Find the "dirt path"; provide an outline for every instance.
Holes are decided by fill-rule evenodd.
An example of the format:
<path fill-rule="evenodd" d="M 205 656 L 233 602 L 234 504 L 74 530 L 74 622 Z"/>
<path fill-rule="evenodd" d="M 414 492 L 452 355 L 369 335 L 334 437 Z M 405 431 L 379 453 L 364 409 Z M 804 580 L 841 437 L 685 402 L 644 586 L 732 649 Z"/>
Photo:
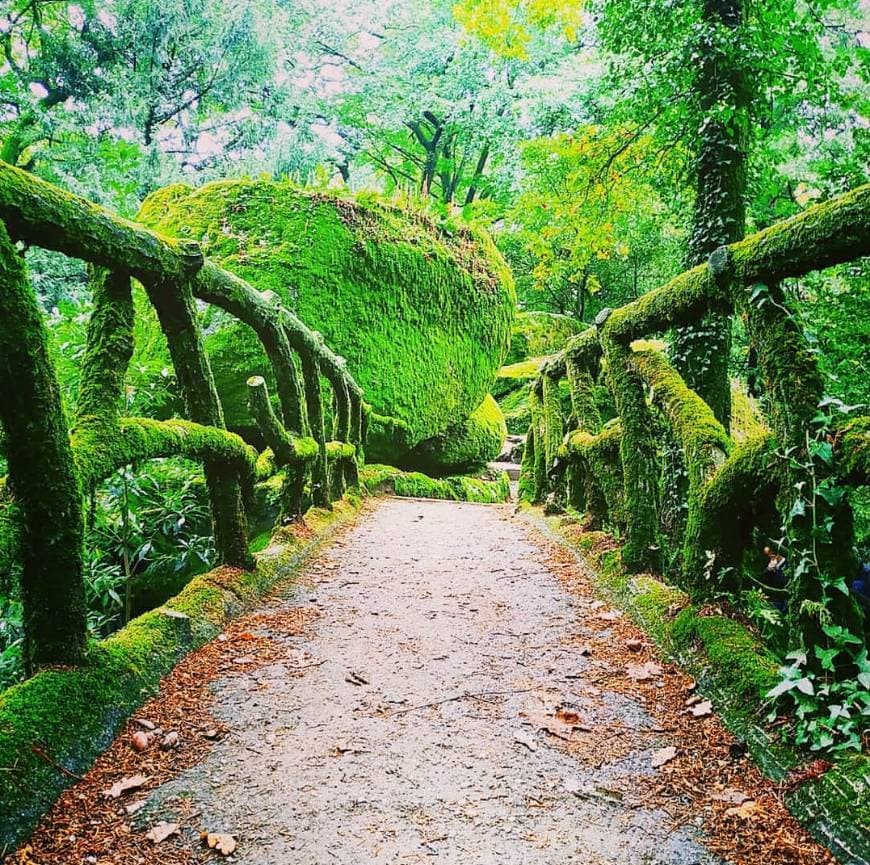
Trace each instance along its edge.
<path fill-rule="evenodd" d="M 282 648 L 261 660 L 230 656 L 211 685 L 219 741 L 163 784 L 146 791 L 147 803 L 129 817 L 114 803 L 113 832 L 145 862 L 195 862 L 204 854 L 199 831 L 230 833 L 239 843 L 231 861 L 248 865 L 354 865 L 440 861 L 460 865 L 712 865 L 720 862 L 821 863 L 829 860 L 796 829 L 744 759 L 729 752 L 730 740 L 711 714 L 691 715 L 691 684 L 679 672 L 658 664 L 618 613 L 593 600 L 575 566 L 555 553 L 506 508 L 394 499 L 381 504 L 310 565 L 301 589 L 272 603 L 273 621 L 264 613 L 233 631 L 232 640 L 276 640 Z M 58 838 L 57 819 L 75 805 L 74 790 L 37 837 L 29 862 L 118 862 L 110 846 L 75 847 L 75 858 L 39 857 L 40 836 Z M 178 822 L 179 833 L 154 846 L 143 834 L 160 821 Z M 110 754 L 91 786 L 105 785 L 113 768 Z M 314 621 L 309 627 L 281 629 L 290 614 Z"/>

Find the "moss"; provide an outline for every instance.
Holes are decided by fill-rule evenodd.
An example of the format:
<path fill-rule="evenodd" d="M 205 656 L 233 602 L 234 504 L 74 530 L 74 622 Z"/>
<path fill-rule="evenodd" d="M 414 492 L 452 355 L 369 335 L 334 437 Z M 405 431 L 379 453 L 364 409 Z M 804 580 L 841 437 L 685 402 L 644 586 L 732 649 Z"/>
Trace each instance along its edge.
<path fill-rule="evenodd" d="M 607 525 L 624 529 L 627 519 L 625 508 L 624 484 L 620 454 L 621 427 L 618 421 L 611 421 L 596 435 L 579 430 L 570 433 L 565 447 L 566 458 L 576 466 L 579 472 L 575 480 L 578 488 L 570 494 L 577 508 L 583 511 L 591 518 L 594 525 Z"/>
<path fill-rule="evenodd" d="M 499 405 L 504 417 L 508 434 L 515 435 L 526 435 L 531 421 L 531 416 L 528 401 L 528 388 L 519 388 L 500 400 Z"/>
<path fill-rule="evenodd" d="M 535 467 L 537 460 L 537 445 L 534 425 L 532 422 L 527 431 L 522 457 L 520 475 L 518 483 L 518 497 L 521 502 L 534 502 L 536 497 L 536 478 Z"/>
<path fill-rule="evenodd" d="M 466 476 L 459 476 L 443 478 L 432 478 L 419 472 L 404 472 L 394 467 L 368 463 L 360 472 L 361 483 L 370 493 L 379 493 L 388 492 L 398 496 L 461 501 L 487 504 L 504 502 L 510 500 L 510 482 L 506 473 L 501 473 L 495 481 Z"/>
<path fill-rule="evenodd" d="M 549 359 L 543 355 L 526 359 L 500 368 L 497 373 L 495 381 L 492 386 L 491 392 L 495 398 L 499 399 L 525 386 L 537 377 L 542 366 Z"/>
<path fill-rule="evenodd" d="M 21 594 L 25 632 L 24 658 L 27 671 L 53 663 L 77 663 L 84 655 L 86 630 L 82 556 L 83 520 L 81 501 L 58 383 L 49 356 L 46 330 L 37 298 L 27 278 L 23 262 L 0 221 L 0 420 L 4 433 L 5 456 L 8 463 L 8 488 L 16 501 L 21 520 L 18 546 L 21 556 Z"/>
<path fill-rule="evenodd" d="M 704 488 L 732 451 L 732 442 L 710 407 L 683 379 L 660 352 L 647 350 L 634 351 L 633 364 L 652 391 L 652 400 L 664 413 L 676 438 L 688 476 L 686 535 L 691 548 L 683 555 L 690 561 L 688 572 L 683 573 L 689 583 L 699 584 L 703 579 L 703 572 L 697 571 L 696 545 L 698 541 L 698 524 L 701 519 L 701 495 Z"/>
<path fill-rule="evenodd" d="M 838 471 L 845 479 L 854 484 L 867 486 L 870 482 L 870 417 L 865 416 L 850 420 L 838 431 L 836 453 L 839 464 Z"/>
<path fill-rule="evenodd" d="M 79 476 L 85 488 L 90 488 L 109 476 L 116 470 L 126 465 L 160 457 L 179 456 L 204 462 L 220 463 L 230 468 L 248 484 L 254 477 L 257 453 L 238 436 L 225 430 L 181 420 L 159 421 L 143 418 L 121 418 L 116 425 L 106 424 L 101 417 L 86 417 L 80 419 L 72 431 L 71 441 Z"/>
<path fill-rule="evenodd" d="M 741 555 L 750 545 L 756 528 L 767 523 L 765 511 L 770 509 L 780 481 L 777 476 L 773 437 L 767 433 L 749 439 L 737 446 L 708 483 L 699 491 L 697 517 L 689 527 L 685 537 L 683 567 L 692 585 L 699 586 L 702 575 L 714 578 L 714 584 L 721 586 L 721 574 L 727 571 L 729 587 L 739 591 Z"/>
<path fill-rule="evenodd" d="M 181 197 L 177 189 L 152 196 L 142 209 L 143 220 L 174 235 L 203 241 L 205 252 L 261 290 L 271 290 L 304 321 L 321 332 L 327 344 L 347 359 L 348 366 L 377 412 L 403 420 L 409 425 L 411 446 L 440 433 L 470 414 L 485 396 L 506 351 L 515 298 L 507 268 L 487 237 L 470 232 L 443 230 L 419 214 L 373 201 L 362 202 L 319 193 L 304 192 L 291 185 L 265 182 L 231 181 L 214 183 Z M 381 452 L 375 440 L 368 445 L 373 459 L 396 455 Z M 259 370 L 246 369 L 227 374 L 242 381 Z"/>
<path fill-rule="evenodd" d="M 756 399 L 747 393 L 745 385 L 737 379 L 731 379 L 731 415 L 730 434 L 736 443 L 751 439 L 770 431 L 769 430 Z"/>
<path fill-rule="evenodd" d="M 607 367 L 607 374 L 621 422 L 620 454 L 623 472 L 626 525 L 626 540 L 623 555 L 626 566 L 632 571 L 660 570 L 660 547 L 658 537 L 658 474 L 657 445 L 654 435 L 654 426 L 631 351 L 614 338 L 611 329 L 615 314 L 605 324 L 602 340 Z"/>
<path fill-rule="evenodd" d="M 491 395 L 487 395 L 482 403 L 463 423 L 451 428 L 444 433 L 417 446 L 407 457 L 407 465 L 435 475 L 468 473 L 479 470 L 499 455 L 507 434 L 505 419 L 500 408 Z"/>
<path fill-rule="evenodd" d="M 582 329 L 582 324 L 572 317 L 551 313 L 535 311 L 517 312 L 512 328 L 510 348 L 505 363 L 512 364 L 528 358 L 552 353 L 563 349 L 568 339 Z"/>

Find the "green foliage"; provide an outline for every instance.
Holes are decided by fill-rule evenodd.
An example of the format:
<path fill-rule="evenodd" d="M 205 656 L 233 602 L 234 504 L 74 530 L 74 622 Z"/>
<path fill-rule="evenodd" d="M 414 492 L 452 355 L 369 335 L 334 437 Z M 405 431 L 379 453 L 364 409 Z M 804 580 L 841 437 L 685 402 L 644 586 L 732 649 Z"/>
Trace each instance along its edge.
<path fill-rule="evenodd" d="M 409 446 L 438 434 L 470 415 L 485 396 L 506 349 L 515 298 L 509 272 L 489 240 L 479 233 L 437 225 L 418 213 L 382 203 L 370 197 L 365 201 L 302 191 L 291 185 L 261 182 L 215 183 L 195 192 L 172 188 L 148 200 L 141 216 L 160 230 L 202 242 L 205 252 L 261 289 L 274 291 L 305 323 L 321 332 L 327 344 L 344 358 L 375 411 L 404 420 L 410 427 Z M 249 375 L 269 373 L 263 356 L 246 350 L 239 368 L 226 352 L 216 354 L 216 376 L 224 386 L 224 403 L 230 423 L 243 420 L 247 410 L 233 398 L 235 380 L 243 387 Z M 231 345 L 236 353 L 246 337 L 237 326 L 238 339 L 213 333 L 206 340 L 207 348 Z M 394 453 L 371 452 L 372 458 L 397 457 Z"/>
<path fill-rule="evenodd" d="M 524 170 L 522 187 L 509 216 L 509 230 L 517 235 L 511 249 L 518 245 L 530 258 L 530 282 L 520 296 L 528 308 L 542 308 L 572 316 L 581 321 L 590 320 L 602 306 L 618 306 L 658 284 L 674 270 L 679 260 L 679 228 L 674 224 L 657 192 L 658 179 L 650 174 L 649 136 L 640 136 L 633 128 L 589 125 L 573 133 L 563 133 L 526 142 L 522 148 Z"/>
<path fill-rule="evenodd" d="M 513 325 L 510 348 L 505 362 L 507 366 L 531 358 L 536 358 L 558 352 L 564 348 L 568 338 L 579 332 L 581 325 L 577 320 L 568 316 L 543 312 L 521 311 L 516 314 Z"/>
<path fill-rule="evenodd" d="M 803 649 L 792 652 L 785 657 L 792 662 L 780 668 L 780 681 L 767 694 L 768 698 L 793 711 L 795 720 L 795 742 L 815 750 L 863 750 L 867 733 L 870 728 L 870 666 L 866 646 L 859 637 L 836 625 L 825 625 L 822 629 L 827 639 L 825 645 L 814 644 L 812 660 Z M 838 677 L 837 670 L 846 660 L 855 673 L 847 678 Z M 771 718 L 778 713 L 774 709 Z"/>

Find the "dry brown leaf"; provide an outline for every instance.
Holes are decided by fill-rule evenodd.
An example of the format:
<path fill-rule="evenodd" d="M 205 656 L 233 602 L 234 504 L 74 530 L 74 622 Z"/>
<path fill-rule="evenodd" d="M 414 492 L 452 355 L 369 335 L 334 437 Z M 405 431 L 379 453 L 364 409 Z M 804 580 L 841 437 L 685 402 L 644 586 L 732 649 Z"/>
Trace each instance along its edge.
<path fill-rule="evenodd" d="M 237 844 L 235 839 L 232 835 L 221 833 L 206 833 L 206 841 L 208 848 L 217 850 L 224 856 L 229 856 L 236 850 Z"/>
<path fill-rule="evenodd" d="M 733 807 L 726 810 L 725 814 L 730 817 L 734 817 L 745 821 L 751 819 L 756 816 L 759 810 L 758 804 L 755 800 L 747 799 L 737 807 Z"/>
<path fill-rule="evenodd" d="M 661 767 L 675 758 L 677 754 L 677 748 L 673 746 L 667 746 L 652 753 L 651 764 L 653 768 Z"/>
<path fill-rule="evenodd" d="M 713 709 L 712 704 L 708 699 L 697 703 L 689 708 L 689 712 L 695 717 L 704 717 L 710 715 Z"/>
<path fill-rule="evenodd" d="M 128 776 L 121 779 L 114 784 L 108 789 L 103 791 L 103 795 L 107 798 L 120 798 L 124 793 L 141 788 L 150 778 L 140 775 Z"/>
<path fill-rule="evenodd" d="M 163 822 L 156 825 L 146 834 L 146 838 L 155 844 L 159 844 L 171 836 L 179 833 L 180 827 L 178 823 Z"/>
<path fill-rule="evenodd" d="M 626 668 L 626 675 L 631 679 L 638 682 L 645 681 L 661 676 L 662 670 L 661 666 L 653 662 L 647 662 L 643 664 L 629 664 Z"/>
<path fill-rule="evenodd" d="M 715 801 L 720 801 L 735 806 L 739 806 L 751 798 L 741 791 L 731 788 L 726 788 L 720 792 L 715 793 L 711 798 Z"/>

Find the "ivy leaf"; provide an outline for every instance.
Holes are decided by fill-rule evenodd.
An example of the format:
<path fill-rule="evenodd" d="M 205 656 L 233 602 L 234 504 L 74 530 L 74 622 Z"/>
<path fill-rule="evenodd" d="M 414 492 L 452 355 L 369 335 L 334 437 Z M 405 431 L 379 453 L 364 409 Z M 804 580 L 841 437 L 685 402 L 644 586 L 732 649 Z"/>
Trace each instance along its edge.
<path fill-rule="evenodd" d="M 840 648 L 825 648 L 817 645 L 814 649 L 816 657 L 818 658 L 821 663 L 822 669 L 830 671 L 834 669 L 833 659 L 840 653 Z"/>
<path fill-rule="evenodd" d="M 815 690 L 812 682 L 808 677 L 804 677 L 797 680 L 795 684 L 798 690 L 804 694 L 812 696 L 815 692 Z"/>

